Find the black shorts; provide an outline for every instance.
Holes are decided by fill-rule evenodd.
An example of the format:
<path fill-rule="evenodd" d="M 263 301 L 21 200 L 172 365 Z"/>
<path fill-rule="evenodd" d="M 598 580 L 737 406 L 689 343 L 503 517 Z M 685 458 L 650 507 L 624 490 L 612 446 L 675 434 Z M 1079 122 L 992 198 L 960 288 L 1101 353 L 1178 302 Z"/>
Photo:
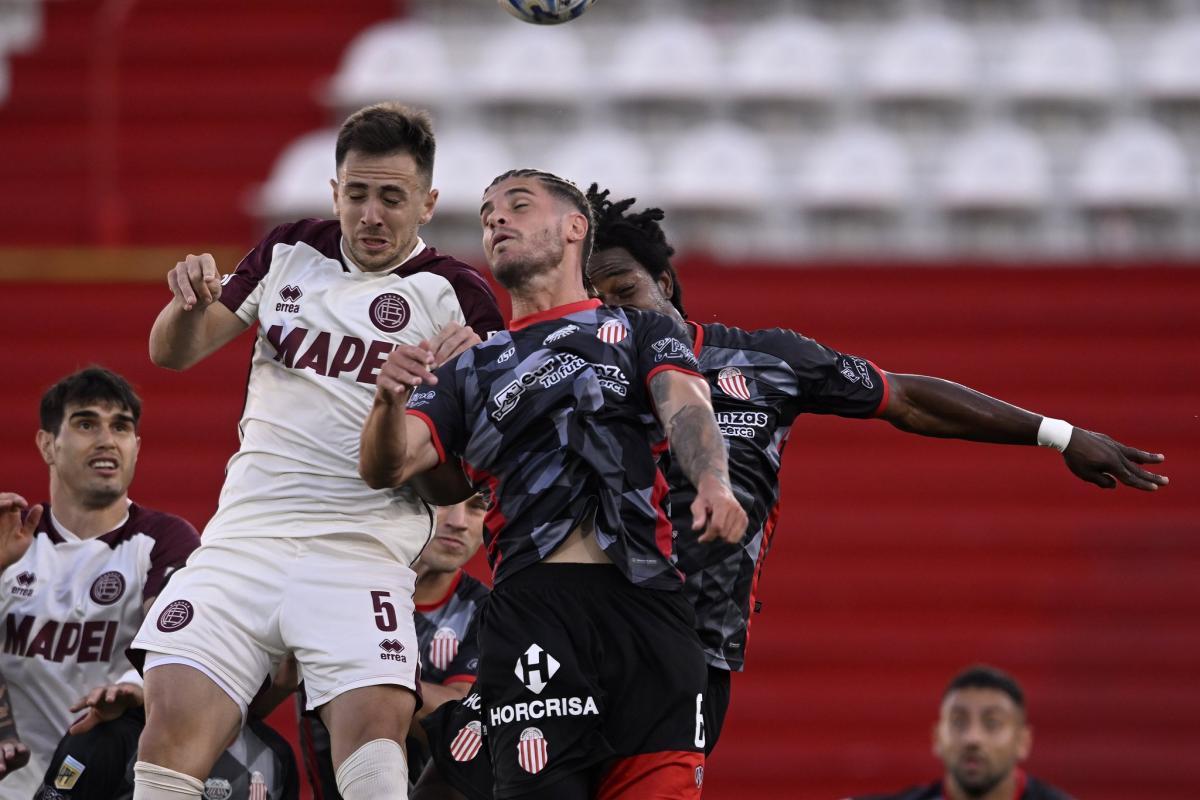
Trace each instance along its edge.
<path fill-rule="evenodd" d="M 731 671 L 710 665 L 707 670 L 708 678 L 704 701 L 705 747 L 705 756 L 710 756 L 718 741 L 725 720 L 731 697 Z"/>
<path fill-rule="evenodd" d="M 145 724 L 143 709 L 135 707 L 114 720 L 101 723 L 86 733 L 66 736 L 60 741 L 50 761 L 50 765 L 35 796 L 47 800 L 62 798 L 78 798 L 82 800 L 111 800 L 115 798 L 132 796 L 133 785 L 127 776 L 127 768 L 137 752 L 138 741 Z"/>
<path fill-rule="evenodd" d="M 473 691 L 461 701 L 444 703 L 419 722 L 425 729 L 430 748 L 432 764 L 440 778 L 460 792 L 469 800 L 492 800 L 492 768 L 486 744 L 483 740 L 484 731 L 480 696 Z"/>
<path fill-rule="evenodd" d="M 615 567 L 607 565 L 542 563 L 521 571 L 497 586 L 482 613 L 479 637 L 481 656 L 475 692 L 479 693 L 494 777 L 495 796 L 501 800 L 546 787 L 567 776 L 604 767 L 596 791 L 602 796 L 699 798 L 705 741 L 702 712 L 707 672 L 691 609 L 682 593 L 638 588 L 627 581 Z"/>

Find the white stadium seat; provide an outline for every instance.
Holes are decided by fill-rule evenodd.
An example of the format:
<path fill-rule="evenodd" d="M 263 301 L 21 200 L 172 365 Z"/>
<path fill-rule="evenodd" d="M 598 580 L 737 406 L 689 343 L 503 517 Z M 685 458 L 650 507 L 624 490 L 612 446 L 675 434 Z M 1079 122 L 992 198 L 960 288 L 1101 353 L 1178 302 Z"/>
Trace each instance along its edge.
<path fill-rule="evenodd" d="M 864 126 L 838 130 L 809 148 L 798 176 L 798 189 L 803 203 L 814 208 L 898 212 L 910 197 L 912 176 L 910 160 L 906 150 L 897 138 L 876 128 Z"/>
<path fill-rule="evenodd" d="M 1041 23 L 1016 33 L 1008 62 L 1000 71 L 999 85 L 1002 93 L 1020 103 L 1080 104 L 1099 105 L 1109 102 L 1117 87 L 1117 65 L 1111 40 L 1097 27 L 1082 21 L 1064 20 Z"/>
<path fill-rule="evenodd" d="M 575 29 L 571 25 L 548 26 L 519 25 L 491 32 L 483 41 L 465 84 L 455 90 L 469 92 L 479 101 L 484 103 L 553 104 L 583 100 L 589 84 L 584 48 Z"/>
<path fill-rule="evenodd" d="M 952 210 L 1037 211 L 1049 203 L 1051 187 L 1047 154 L 1037 138 L 1016 126 L 997 123 L 971 132 L 951 146 L 936 185 L 937 199 L 942 205 Z"/>
<path fill-rule="evenodd" d="M 1140 72 L 1140 88 L 1150 97 L 1157 100 L 1172 101 L 1200 102 L 1200 19 L 1185 23 L 1170 24 L 1152 41 Z"/>
<path fill-rule="evenodd" d="M 711 123 L 682 136 L 667 154 L 658 192 L 663 203 L 678 208 L 705 210 L 752 211 L 761 209 L 770 202 L 776 185 L 770 152 L 758 134 L 747 128 L 729 123 Z"/>
<path fill-rule="evenodd" d="M 9 53 L 29 51 L 40 42 L 43 30 L 43 15 L 42 0 L 3 0 L 0 4 L 0 58 Z"/>
<path fill-rule="evenodd" d="M 878 99 L 888 101 L 915 101 L 953 103 L 964 103 L 976 89 L 978 82 L 978 55 L 976 43 L 964 28 L 945 19 L 934 17 L 920 17 L 899 24 L 889 29 L 875 45 L 865 67 L 864 84 L 867 91 Z"/>
<path fill-rule="evenodd" d="M 728 81 L 730 90 L 736 98 L 748 100 L 777 101 L 834 102 L 844 85 L 840 40 L 824 24 L 793 17 L 753 24 L 736 41 L 729 67 Z"/>
<path fill-rule="evenodd" d="M 397 100 L 419 106 L 437 105 L 451 95 L 453 73 L 440 33 L 433 29 L 417 23 L 389 21 L 374 26 L 361 33 L 348 47 L 337 72 L 330 84 L 327 98 L 330 104 L 340 109 L 353 109 L 368 104 L 385 100 Z"/>
<path fill-rule="evenodd" d="M 681 17 L 660 21 L 648 21 L 633 28 L 618 39 L 607 62 L 607 76 L 603 83 L 614 99 L 626 101 L 702 101 L 710 99 L 723 83 L 715 38 L 705 26 Z"/>
<path fill-rule="evenodd" d="M 1173 211 L 1179 209 L 1189 198 L 1189 173 L 1186 155 L 1173 136 L 1159 126 L 1143 120 L 1127 120 L 1116 125 L 1095 139 L 1084 152 L 1081 168 L 1072 186 L 1078 203 L 1093 209 L 1133 209 Z"/>
<path fill-rule="evenodd" d="M 312 216 L 327 217 L 332 216 L 333 192 L 329 182 L 336 177 L 335 154 L 337 130 L 321 130 L 304 135 L 290 143 L 276 160 L 268 180 L 260 189 L 254 205 L 258 217 L 270 220 L 281 220 Z"/>
<path fill-rule="evenodd" d="M 494 178 L 515 166 L 511 154 L 500 138 L 482 129 L 463 128 L 455 130 L 448 130 L 438 136 L 433 185 L 439 191 L 438 214 L 468 217 L 477 220 L 483 192 Z"/>
<path fill-rule="evenodd" d="M 602 188 L 611 189 L 616 197 L 634 196 L 647 199 L 651 188 L 650 179 L 652 168 L 649 154 L 641 141 L 634 135 L 615 129 L 601 129 L 566 138 L 561 147 L 549 154 L 545 167 L 550 171 L 575 182 L 584 190 L 591 182 L 598 182 Z"/>

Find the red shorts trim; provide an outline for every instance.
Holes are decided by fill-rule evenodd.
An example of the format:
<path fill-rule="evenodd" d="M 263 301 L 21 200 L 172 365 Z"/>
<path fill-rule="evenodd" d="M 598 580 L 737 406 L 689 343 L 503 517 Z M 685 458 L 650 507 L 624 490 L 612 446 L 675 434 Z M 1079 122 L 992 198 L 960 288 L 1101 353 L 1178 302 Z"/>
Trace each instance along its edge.
<path fill-rule="evenodd" d="M 618 759 L 603 778 L 595 795 L 596 800 L 670 800 L 700 798 L 703 784 L 704 752 L 676 751 L 661 751 Z"/>

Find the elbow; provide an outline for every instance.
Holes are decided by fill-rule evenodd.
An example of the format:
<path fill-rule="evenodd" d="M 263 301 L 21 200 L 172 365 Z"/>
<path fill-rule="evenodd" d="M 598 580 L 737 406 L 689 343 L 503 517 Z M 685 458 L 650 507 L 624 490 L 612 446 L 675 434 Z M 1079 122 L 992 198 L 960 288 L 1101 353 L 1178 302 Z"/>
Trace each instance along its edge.
<path fill-rule="evenodd" d="M 397 480 L 395 474 L 381 465 L 372 464 L 360 459 L 359 466 L 359 474 L 368 487 L 374 490 L 390 489 L 400 485 L 403 481 Z"/>
<path fill-rule="evenodd" d="M 175 371 L 184 371 L 193 365 L 196 361 L 183 358 L 177 353 L 159 343 L 152 336 L 149 346 L 149 356 L 151 361 L 155 366 Z"/>

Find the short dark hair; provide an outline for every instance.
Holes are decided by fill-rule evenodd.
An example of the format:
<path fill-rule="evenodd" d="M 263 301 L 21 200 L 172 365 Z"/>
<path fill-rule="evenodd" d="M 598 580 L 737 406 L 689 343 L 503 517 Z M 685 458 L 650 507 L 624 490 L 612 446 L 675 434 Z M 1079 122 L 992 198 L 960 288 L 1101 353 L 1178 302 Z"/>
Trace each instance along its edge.
<path fill-rule="evenodd" d="M 975 664 L 961 671 L 947 685 L 943 693 L 943 700 L 952 692 L 962 689 L 973 688 L 992 689 L 1005 693 L 1024 714 L 1026 709 L 1025 696 L 1020 684 L 1009 674 L 997 668 L 983 664 Z"/>
<path fill-rule="evenodd" d="M 430 115 L 426 111 L 412 108 L 396 102 L 382 102 L 360 109 L 347 118 L 339 130 L 335 150 L 336 167 L 340 170 L 346 156 L 351 150 L 370 156 L 382 156 L 402 152 L 412 156 L 420 173 L 428 180 L 432 179 L 436 146 Z"/>
<path fill-rule="evenodd" d="M 594 241 L 594 229 L 595 225 L 592 208 L 583 191 L 575 184 L 569 180 L 545 171 L 529 168 L 523 168 L 508 171 L 496 177 L 487 188 L 485 192 L 503 181 L 513 178 L 533 178 L 539 181 L 551 195 L 567 202 L 587 219 L 587 231 L 583 244 L 582 256 L 583 278 L 586 286 L 590 287 L 586 272 L 586 266 L 591 255 Z"/>
<path fill-rule="evenodd" d="M 671 277 L 673 286 L 670 301 L 683 318 L 687 318 L 682 299 L 682 287 L 670 259 L 676 252 L 669 244 L 659 223 L 666 215 L 660 208 L 647 208 L 637 213 L 625 213 L 636 201 L 636 197 L 615 201 L 609 200 L 609 190 L 600 191 L 597 183 L 592 183 L 587 194 L 596 221 L 595 248 L 598 251 L 620 247 L 626 249 L 650 275 L 655 280 L 665 273 Z"/>
<path fill-rule="evenodd" d="M 40 428 L 57 436 L 63 422 L 66 406 L 71 403 L 82 405 L 93 403 L 111 404 L 127 410 L 132 417 L 136 428 L 141 416 L 141 400 L 127 381 L 118 374 L 99 366 L 91 366 L 61 379 L 45 392 L 40 402 Z"/>

